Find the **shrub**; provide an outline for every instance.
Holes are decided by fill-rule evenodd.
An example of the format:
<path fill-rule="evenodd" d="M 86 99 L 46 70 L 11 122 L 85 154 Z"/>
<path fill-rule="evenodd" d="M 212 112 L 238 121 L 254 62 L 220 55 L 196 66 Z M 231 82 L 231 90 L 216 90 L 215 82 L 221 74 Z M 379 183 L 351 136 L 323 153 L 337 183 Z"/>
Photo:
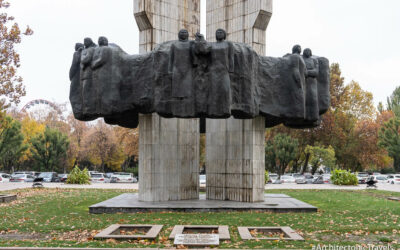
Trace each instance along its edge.
<path fill-rule="evenodd" d="M 358 185 L 358 180 L 355 174 L 353 174 L 350 172 L 346 170 L 339 170 L 335 169 L 337 170 L 332 171 L 331 180 L 333 184 L 338 185 Z"/>
<path fill-rule="evenodd" d="M 267 184 L 269 180 L 269 172 L 267 171 L 265 171 L 265 184 Z"/>
<path fill-rule="evenodd" d="M 67 180 L 66 181 L 67 184 L 90 184 L 90 179 L 89 174 L 87 168 L 83 169 L 85 170 L 79 170 L 81 169 L 77 166 L 75 166 L 68 176 Z"/>

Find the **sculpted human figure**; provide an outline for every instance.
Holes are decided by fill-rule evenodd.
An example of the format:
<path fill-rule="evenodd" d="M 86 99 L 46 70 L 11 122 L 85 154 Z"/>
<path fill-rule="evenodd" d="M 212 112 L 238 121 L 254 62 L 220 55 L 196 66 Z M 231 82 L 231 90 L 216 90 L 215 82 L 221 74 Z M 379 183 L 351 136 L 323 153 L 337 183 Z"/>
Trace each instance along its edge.
<path fill-rule="evenodd" d="M 191 87 L 192 80 L 192 63 L 191 48 L 191 44 L 188 39 L 189 35 L 188 31 L 184 29 L 179 31 L 178 36 L 179 40 L 172 44 L 170 53 L 169 70 L 170 74 L 172 74 L 172 97 L 180 99 L 181 98 L 186 98 L 192 95 L 192 85 Z"/>
<path fill-rule="evenodd" d="M 202 34 L 196 33 L 195 37 L 196 37 L 194 42 L 192 46 L 193 59 L 194 73 L 194 81 L 196 112 L 198 115 L 202 116 L 207 114 L 207 99 L 209 88 L 209 83 L 208 74 L 207 70 L 210 63 L 210 59 L 211 45 L 207 42 Z"/>
<path fill-rule="evenodd" d="M 303 53 L 304 62 L 305 62 L 307 70 L 306 75 L 306 121 L 316 122 L 319 118 L 318 95 L 318 84 L 317 79 L 319 72 L 319 65 L 318 60 L 312 57 L 312 51 L 309 49 L 305 49 Z"/>
<path fill-rule="evenodd" d="M 84 41 L 85 48 L 82 52 L 81 57 L 81 75 L 80 77 L 82 85 L 83 107 L 83 113 L 86 118 L 90 120 L 92 116 L 95 117 L 96 115 L 95 110 L 96 112 L 96 89 L 93 85 L 93 72 L 91 66 L 91 64 L 96 45 L 91 38 L 85 38 Z"/>
<path fill-rule="evenodd" d="M 298 86 L 304 88 L 304 79 L 302 79 L 300 72 L 306 70 L 305 62 L 304 61 L 302 56 L 301 55 L 302 49 L 300 45 L 294 45 L 292 49 L 292 55 L 297 55 L 299 59 L 298 66 L 297 64 L 294 68 L 293 76 Z"/>
<path fill-rule="evenodd" d="M 115 78 L 114 73 L 112 69 L 112 48 L 108 46 L 108 38 L 101 36 L 98 40 L 99 47 L 96 47 L 93 54 L 93 58 L 91 63 L 91 67 L 93 71 L 93 78 L 95 83 L 96 83 L 95 87 L 97 90 L 97 97 L 98 101 L 96 105 L 96 113 L 101 113 L 105 115 L 111 115 L 112 111 L 116 110 L 116 106 L 119 98 L 119 87 L 118 83 Z"/>
<path fill-rule="evenodd" d="M 211 117 L 230 117 L 231 112 L 230 111 L 231 100 L 230 85 L 230 73 L 233 73 L 234 69 L 234 48 L 232 43 L 226 41 L 227 33 L 222 29 L 218 29 L 216 32 L 216 37 L 217 43 L 212 43 L 211 54 L 211 62 L 209 67 L 210 77 L 210 88 L 208 102 L 208 115 Z"/>
<path fill-rule="evenodd" d="M 193 73 L 193 63 L 191 47 L 193 42 L 188 40 L 189 34 L 187 30 L 183 29 L 179 31 L 178 36 L 179 40 L 172 43 L 170 50 L 170 56 L 168 68 L 169 73 L 172 77 L 171 92 L 171 105 L 172 113 L 177 115 L 179 117 L 188 117 L 193 116 L 195 112 L 194 108 Z"/>
<path fill-rule="evenodd" d="M 72 64 L 70 69 L 69 76 L 71 82 L 70 91 L 70 98 L 71 106 L 72 104 L 75 108 L 73 109 L 74 115 L 77 119 L 81 119 L 82 117 L 82 97 L 81 92 L 82 90 L 80 82 L 80 68 L 81 54 L 84 47 L 85 46 L 81 43 L 76 43 L 75 46 L 75 51 L 73 57 Z"/>

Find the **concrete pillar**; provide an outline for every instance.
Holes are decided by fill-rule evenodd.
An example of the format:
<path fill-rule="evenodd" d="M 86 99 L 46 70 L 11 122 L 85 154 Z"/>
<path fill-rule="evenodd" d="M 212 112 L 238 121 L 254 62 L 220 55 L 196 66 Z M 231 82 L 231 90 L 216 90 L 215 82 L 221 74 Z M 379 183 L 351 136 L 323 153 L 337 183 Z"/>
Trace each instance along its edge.
<path fill-rule="evenodd" d="M 228 200 L 247 202 L 255 202 L 264 200 L 264 166 L 265 158 L 264 148 L 265 118 L 259 117 L 248 120 L 239 120 L 231 118 L 226 120 L 206 119 L 206 161 L 207 183 L 207 199 Z M 215 41 L 215 32 L 219 27 L 227 30 L 227 40 L 244 43 L 251 45 L 257 53 L 264 55 L 265 51 L 266 29 L 272 14 L 272 0 L 215 0 L 207 2 L 207 41 Z"/>
<path fill-rule="evenodd" d="M 199 119 L 168 119 L 162 118 L 156 114 L 140 115 L 139 120 L 139 201 L 159 201 L 199 199 Z M 140 31 L 140 53 L 153 50 L 157 44 L 171 40 L 177 40 L 179 30 L 183 28 L 187 29 L 192 37 L 200 30 L 200 0 L 134 0 L 134 15 Z"/>

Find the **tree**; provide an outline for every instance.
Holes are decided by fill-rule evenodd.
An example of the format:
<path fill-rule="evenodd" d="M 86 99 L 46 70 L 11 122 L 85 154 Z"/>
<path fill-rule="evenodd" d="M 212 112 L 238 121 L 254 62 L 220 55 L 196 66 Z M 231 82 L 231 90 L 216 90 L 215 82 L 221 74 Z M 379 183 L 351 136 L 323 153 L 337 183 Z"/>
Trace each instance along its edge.
<path fill-rule="evenodd" d="M 290 162 L 294 160 L 296 156 L 298 148 L 298 140 L 292 138 L 288 135 L 284 134 L 278 134 L 274 137 L 272 143 L 271 141 L 267 142 L 267 145 L 265 149 L 266 153 L 266 163 L 272 165 L 273 163 L 275 166 L 275 168 L 279 176 L 283 175 Z M 267 162 L 268 159 L 268 163 Z"/>
<path fill-rule="evenodd" d="M 7 108 L 13 103 L 18 104 L 21 97 L 25 95 L 25 89 L 23 85 L 23 79 L 17 75 L 17 70 L 20 66 L 20 59 L 19 55 L 15 50 L 15 45 L 20 44 L 22 35 L 30 35 L 34 33 L 28 26 L 22 34 L 17 22 L 14 22 L 14 18 L 3 11 L 11 5 L 4 0 L 0 0 L 0 8 L 3 13 L 0 13 L 0 63 L 0 110 Z"/>
<path fill-rule="evenodd" d="M 21 124 L 17 121 L 13 119 L 9 116 L 7 116 L 1 121 L 0 128 L 0 162 L 2 166 L 5 170 L 11 171 L 12 169 L 19 160 L 27 148 L 27 145 L 23 143 L 24 137 L 21 132 Z"/>
<path fill-rule="evenodd" d="M 373 104 L 373 97 L 372 93 L 363 90 L 357 82 L 353 81 L 350 84 L 346 85 L 345 89 L 344 89 L 342 101 L 341 105 L 341 109 L 348 114 L 354 117 L 358 120 L 368 118 L 372 118 L 376 112 L 375 108 Z"/>
<path fill-rule="evenodd" d="M 400 118 L 394 117 L 384 124 L 380 131 L 379 132 L 379 141 L 378 145 L 386 149 L 390 157 L 392 157 L 394 161 L 394 167 L 397 172 L 399 172 L 400 170 L 400 137 L 399 133 L 400 125 Z"/>
<path fill-rule="evenodd" d="M 106 125 L 103 121 L 99 121 L 91 130 L 86 137 L 84 143 L 85 147 L 85 151 L 87 155 L 89 161 L 97 167 L 94 169 L 100 169 L 103 173 L 107 166 L 110 170 L 119 171 L 121 170 L 121 165 L 124 161 L 126 157 L 123 152 L 123 148 L 120 142 L 118 141 L 112 126 Z"/>
<path fill-rule="evenodd" d="M 390 97 L 387 97 L 387 110 L 389 110 L 393 112 L 397 117 L 400 117 L 400 87 L 396 87 L 396 89 L 395 89 Z"/>
<path fill-rule="evenodd" d="M 40 134 L 32 139 L 32 156 L 36 163 L 37 169 L 40 173 L 43 170 L 52 172 L 60 170 L 60 164 L 63 159 L 65 159 L 67 150 L 69 145 L 68 137 L 57 130 L 47 127 L 46 128 L 43 134 Z"/>
<path fill-rule="evenodd" d="M 306 153 L 310 154 L 310 162 L 312 169 L 312 174 L 316 174 L 315 173 L 320 166 L 323 165 L 331 169 L 334 169 L 336 164 L 335 153 L 334 149 L 330 146 L 326 148 L 318 146 L 307 146 L 305 150 Z"/>
<path fill-rule="evenodd" d="M 24 144 L 28 144 L 29 150 L 25 151 L 22 157 L 22 161 L 29 161 L 32 157 L 32 151 L 31 153 L 32 146 L 32 139 L 40 134 L 43 134 L 45 130 L 45 126 L 42 124 L 32 119 L 27 115 L 26 115 L 22 118 L 21 123 L 21 131 L 24 137 Z"/>
<path fill-rule="evenodd" d="M 114 126 L 113 131 L 115 134 L 116 139 L 120 149 L 121 150 L 123 151 L 123 155 L 120 155 L 120 157 L 123 157 L 125 161 L 122 165 L 123 165 L 124 169 L 124 171 L 131 166 L 134 168 L 136 168 L 135 164 L 138 160 L 139 156 L 139 131 L 136 127 L 136 129 L 132 129 L 120 127 L 115 127 Z"/>

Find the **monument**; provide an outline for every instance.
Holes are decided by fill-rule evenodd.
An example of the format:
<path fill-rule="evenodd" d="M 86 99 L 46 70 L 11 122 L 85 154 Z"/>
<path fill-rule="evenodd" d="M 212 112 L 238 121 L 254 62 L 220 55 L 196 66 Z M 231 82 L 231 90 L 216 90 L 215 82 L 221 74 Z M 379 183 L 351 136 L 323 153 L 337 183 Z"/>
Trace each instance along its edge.
<path fill-rule="evenodd" d="M 207 200 L 227 200 L 243 202 L 264 202 L 264 128 L 282 124 L 294 128 L 305 128 L 318 126 L 321 117 L 329 108 L 329 62 L 326 58 L 314 56 L 309 48 L 301 55 L 301 46 L 294 46 L 292 53 L 279 58 L 265 56 L 265 31 L 272 13 L 272 0 L 252 0 L 226 1 L 223 5 L 218 1 L 207 1 L 207 40 L 199 32 L 200 0 L 176 0 L 172 1 L 152 0 L 134 0 L 135 16 L 140 32 L 140 55 L 130 55 L 104 37 L 100 37 L 96 46 L 89 37 L 84 40 L 84 48 L 78 43 L 70 72 L 71 84 L 70 99 L 75 117 L 80 120 L 87 121 L 103 117 L 106 123 L 131 128 L 140 127 L 139 154 L 139 200 L 144 202 L 194 200 L 199 198 L 199 147 L 200 119 L 206 119 L 206 126 L 202 128 L 206 134 Z"/>

